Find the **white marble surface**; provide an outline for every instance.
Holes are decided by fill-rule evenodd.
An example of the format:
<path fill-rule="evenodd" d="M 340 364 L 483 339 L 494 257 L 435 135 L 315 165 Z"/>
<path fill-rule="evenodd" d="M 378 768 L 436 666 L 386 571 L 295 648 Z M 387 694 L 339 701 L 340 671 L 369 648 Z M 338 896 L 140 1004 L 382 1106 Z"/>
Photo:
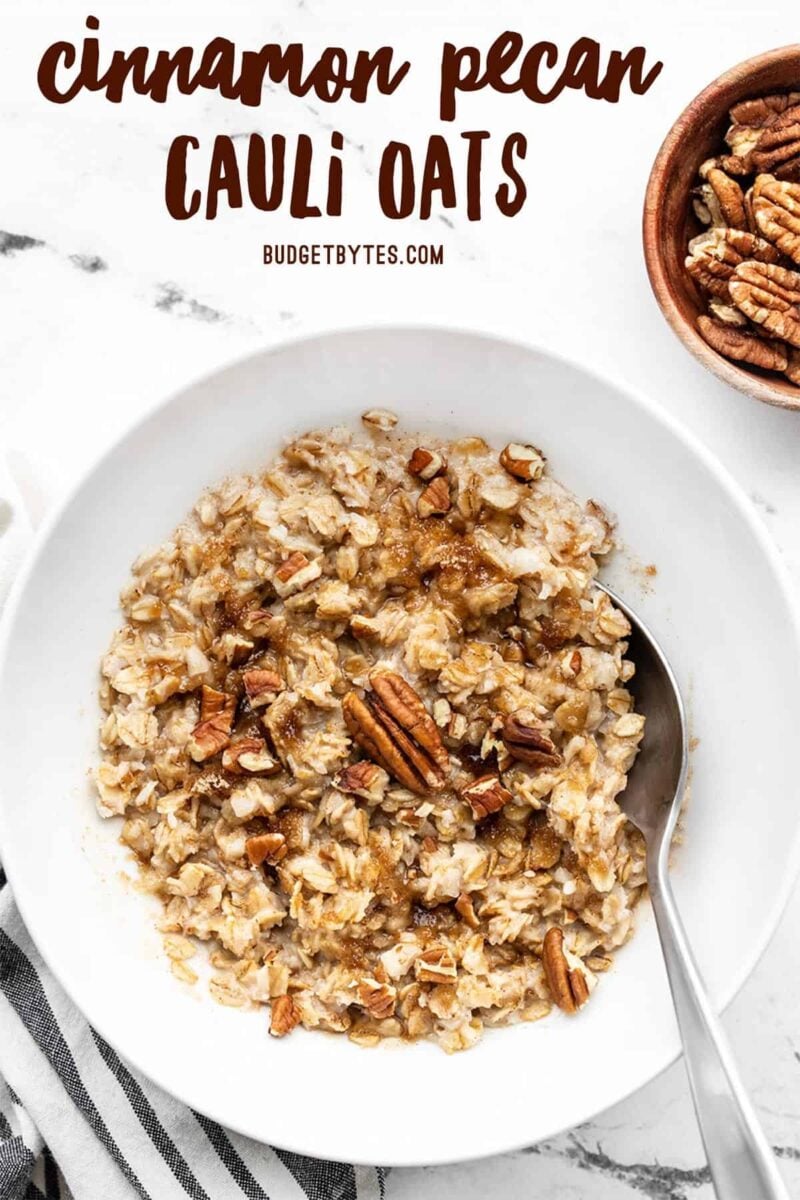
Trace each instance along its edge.
<path fill-rule="evenodd" d="M 0 44 L 0 151 L 4 181 L 0 201 L 0 264 L 0 433 L 9 468 L 37 521 L 103 447 L 160 396 L 231 358 L 289 335 L 336 325 L 391 320 L 460 324 L 494 330 L 550 347 L 657 398 L 709 445 L 737 477 L 784 554 L 800 587 L 800 416 L 759 406 L 708 376 L 681 348 L 662 320 L 649 291 L 640 246 L 640 210 L 647 173 L 661 139 L 679 110 L 710 78 L 740 59 L 796 37 L 792 0 L 751 5 L 740 0 L 640 4 L 578 0 L 549 12 L 524 0 L 507 0 L 501 16 L 478 0 L 370 4 L 367 0 L 241 0 L 230 11 L 202 0 L 77 3 L 72 0 L 29 0 Z M 436 131 L 436 60 L 442 40 L 488 42 L 506 27 L 565 45 L 587 33 L 609 47 L 644 43 L 666 66 L 649 95 L 608 106 L 572 94 L 543 109 L 514 97 L 479 96 L 466 99 L 454 128 L 528 133 L 530 199 L 519 217 L 468 223 L 463 208 L 441 221 L 390 223 L 378 214 L 375 173 L 378 149 L 393 136 L 414 141 Z M 79 38 L 87 10 L 98 14 L 109 46 L 198 44 L 219 33 L 245 44 L 304 39 L 310 45 L 371 46 L 388 40 L 413 60 L 412 74 L 394 98 L 357 107 L 343 101 L 335 110 L 270 91 L 257 111 L 202 94 L 157 106 L 138 98 L 114 106 L 92 95 L 55 108 L 36 92 L 35 67 L 43 47 L 61 36 Z M 681 1065 L 589 1124 L 526 1152 L 459 1167 L 392 1171 L 387 1188 L 388 1200 L 531 1196 L 705 1200 L 711 1193 Z M 195 132 L 206 147 L 215 132 L 318 132 L 331 124 L 347 134 L 344 217 L 293 223 L 285 214 L 224 213 L 215 221 L 172 222 L 161 203 L 166 147 L 177 133 Z M 800 895 L 796 893 L 774 941 L 724 1020 L 790 1187 L 800 1190 L 800 942 Z M 263 241 L 443 241 L 446 259 L 442 267 L 264 268 L 260 262 Z"/>

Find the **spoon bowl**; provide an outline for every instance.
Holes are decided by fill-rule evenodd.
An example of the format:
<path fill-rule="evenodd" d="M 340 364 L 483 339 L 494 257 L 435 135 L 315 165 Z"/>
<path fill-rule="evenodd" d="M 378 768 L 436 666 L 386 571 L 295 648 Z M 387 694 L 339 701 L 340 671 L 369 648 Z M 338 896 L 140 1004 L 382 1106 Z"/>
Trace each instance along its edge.
<path fill-rule="evenodd" d="M 646 735 L 621 800 L 622 809 L 650 842 L 657 838 L 669 843 L 676 823 L 685 788 L 688 769 L 688 733 L 684 706 L 675 676 L 658 642 L 645 624 L 610 587 L 597 583 L 629 620 L 632 631 L 629 643 L 629 656 L 638 669 L 630 684 L 637 710 L 646 716 Z"/>

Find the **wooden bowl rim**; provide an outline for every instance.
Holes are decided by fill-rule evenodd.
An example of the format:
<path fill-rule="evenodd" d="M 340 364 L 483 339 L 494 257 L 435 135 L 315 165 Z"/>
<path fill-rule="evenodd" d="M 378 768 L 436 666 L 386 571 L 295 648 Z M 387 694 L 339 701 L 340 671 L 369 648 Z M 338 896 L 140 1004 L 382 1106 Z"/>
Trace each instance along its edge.
<path fill-rule="evenodd" d="M 726 93 L 740 90 L 747 77 L 769 66 L 797 59 L 798 65 L 798 86 L 800 90 L 800 42 L 759 54 L 732 67 L 706 86 L 685 108 L 669 130 L 658 152 L 649 176 L 643 209 L 643 240 L 645 261 L 650 284 L 663 314 L 676 335 L 697 360 L 724 382 L 757 400 L 789 410 L 800 411 L 800 389 L 789 382 L 771 382 L 726 359 L 711 348 L 675 303 L 664 264 L 657 232 L 665 185 L 671 163 L 679 152 L 687 133 L 711 107 L 720 107 L 720 116 L 734 102 Z M 797 393 L 795 398 L 787 389 Z"/>

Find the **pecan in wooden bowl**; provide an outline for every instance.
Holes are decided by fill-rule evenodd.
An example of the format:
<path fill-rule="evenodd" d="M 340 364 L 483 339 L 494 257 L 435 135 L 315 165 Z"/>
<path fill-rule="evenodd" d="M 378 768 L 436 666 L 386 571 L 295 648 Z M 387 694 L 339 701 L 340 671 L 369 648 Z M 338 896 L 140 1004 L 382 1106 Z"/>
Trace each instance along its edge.
<path fill-rule="evenodd" d="M 651 172 L 645 200 L 643 230 L 646 265 L 655 296 L 672 329 L 695 357 L 724 381 L 756 399 L 785 408 L 800 409 L 800 44 L 765 53 L 733 68 L 707 87 L 684 111 L 666 137 Z"/>

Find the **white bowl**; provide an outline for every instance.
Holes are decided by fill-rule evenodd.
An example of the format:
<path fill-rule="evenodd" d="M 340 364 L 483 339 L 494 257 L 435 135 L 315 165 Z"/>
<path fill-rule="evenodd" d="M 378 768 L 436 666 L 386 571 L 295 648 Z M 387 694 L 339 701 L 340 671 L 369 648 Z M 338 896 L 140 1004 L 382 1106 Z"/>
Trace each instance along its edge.
<path fill-rule="evenodd" d="M 264 463 L 288 434 L 349 420 L 376 404 L 398 410 L 405 428 L 480 434 L 498 446 L 514 438 L 543 446 L 556 476 L 582 496 L 602 499 L 617 514 L 627 551 L 618 555 L 606 574 L 662 637 L 688 700 L 697 745 L 685 835 L 674 872 L 678 901 L 716 1005 L 729 1001 L 762 952 L 788 894 L 798 859 L 797 781 L 792 759 L 800 718 L 798 632 L 782 567 L 743 495 L 702 447 L 650 405 L 561 360 L 525 347 L 472 334 L 420 329 L 380 329 L 331 334 L 255 355 L 187 388 L 150 415 L 99 461 L 46 528 L 8 606 L 0 655 L 0 727 L 3 731 L 0 819 L 4 863 L 27 926 L 56 976 L 93 1025 L 134 1066 L 202 1113 L 255 1138 L 321 1157 L 385 1164 L 433 1163 L 482 1156 L 532 1143 L 592 1116 L 649 1080 L 677 1055 L 678 1039 L 653 923 L 643 904 L 638 932 L 577 1019 L 556 1014 L 539 1023 L 489 1031 L 476 1048 L 449 1058 L 431 1043 L 361 1050 L 344 1038 L 299 1030 L 281 1042 L 268 1037 L 266 1015 L 226 1009 L 172 977 L 153 926 L 153 909 L 122 877 L 134 872 L 116 842 L 117 824 L 96 818 L 86 773 L 96 756 L 98 663 L 118 618 L 116 596 L 137 553 L 165 539 L 207 483 Z M 642 568 L 653 561 L 659 572 L 652 580 Z"/>

